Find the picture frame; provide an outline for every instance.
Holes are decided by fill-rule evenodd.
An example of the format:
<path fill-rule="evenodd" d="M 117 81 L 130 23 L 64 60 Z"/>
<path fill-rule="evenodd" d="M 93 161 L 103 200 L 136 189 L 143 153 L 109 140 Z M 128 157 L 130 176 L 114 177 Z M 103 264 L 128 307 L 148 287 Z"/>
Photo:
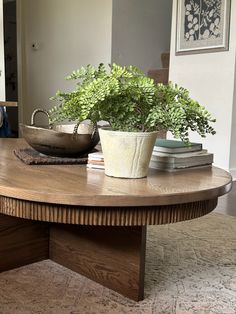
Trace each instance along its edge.
<path fill-rule="evenodd" d="M 176 36 L 176 55 L 186 54 L 201 53 L 221 51 L 225 51 L 229 49 L 229 40 L 230 16 L 231 0 L 177 0 L 177 13 Z"/>

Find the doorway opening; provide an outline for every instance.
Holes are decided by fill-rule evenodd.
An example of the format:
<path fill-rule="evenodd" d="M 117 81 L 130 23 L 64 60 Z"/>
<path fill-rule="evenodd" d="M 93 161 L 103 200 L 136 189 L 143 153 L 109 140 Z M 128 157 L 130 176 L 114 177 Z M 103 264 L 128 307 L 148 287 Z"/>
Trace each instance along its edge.
<path fill-rule="evenodd" d="M 4 36 L 4 47 L 5 69 L 5 79 L 6 97 L 6 101 L 18 101 L 18 94 L 17 71 L 17 29 L 16 6 L 16 0 L 3 0 L 3 14 Z M 6 107 L 6 109 L 8 116 L 11 132 L 11 137 L 18 137 L 18 107 Z"/>

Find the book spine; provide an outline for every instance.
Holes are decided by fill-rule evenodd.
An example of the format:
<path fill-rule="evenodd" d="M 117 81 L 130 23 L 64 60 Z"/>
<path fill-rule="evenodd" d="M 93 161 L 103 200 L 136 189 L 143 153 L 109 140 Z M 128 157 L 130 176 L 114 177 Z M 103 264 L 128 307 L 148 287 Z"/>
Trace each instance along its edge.
<path fill-rule="evenodd" d="M 206 154 L 204 155 L 193 156 L 187 157 L 183 157 L 177 158 L 179 157 L 160 156 L 152 156 L 151 159 L 153 162 L 171 164 L 199 164 L 209 162 L 207 163 L 212 163 L 213 161 L 213 154 Z"/>
<path fill-rule="evenodd" d="M 92 160 L 88 160 L 88 164 L 95 165 L 104 165 L 104 161 Z"/>
<path fill-rule="evenodd" d="M 92 169 L 99 169 L 104 170 L 105 168 L 105 166 L 101 165 L 87 164 L 87 168 Z"/>
<path fill-rule="evenodd" d="M 171 147 L 173 148 L 168 147 L 164 147 L 155 145 L 153 150 L 158 152 L 171 153 L 169 154 L 182 153 L 193 152 L 197 151 L 201 151 L 202 149 L 202 145 L 200 144 L 198 145 L 197 145 L 186 147 L 175 147 L 177 148 Z"/>
<path fill-rule="evenodd" d="M 202 151 L 191 152 L 175 153 L 169 153 L 161 152 L 153 150 L 152 155 L 152 156 L 169 157 L 179 157 L 177 158 L 187 157 L 203 155 L 204 153 L 204 155 L 209 154 L 207 150 L 205 149 L 200 150 Z"/>
<path fill-rule="evenodd" d="M 150 168 L 159 169 L 164 169 L 162 170 L 169 169 L 182 169 L 196 167 L 208 165 L 212 165 L 212 162 L 193 163 L 189 164 L 170 164 L 166 163 L 156 162 L 151 161 L 149 165 Z"/>

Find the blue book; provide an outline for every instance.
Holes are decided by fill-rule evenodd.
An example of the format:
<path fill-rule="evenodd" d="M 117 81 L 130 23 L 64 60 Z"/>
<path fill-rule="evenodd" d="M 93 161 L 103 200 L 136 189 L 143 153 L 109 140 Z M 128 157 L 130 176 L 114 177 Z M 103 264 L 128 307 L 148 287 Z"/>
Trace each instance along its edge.
<path fill-rule="evenodd" d="M 169 154 L 193 152 L 200 151 L 202 150 L 202 144 L 200 143 L 194 143 L 190 142 L 189 144 L 184 143 L 186 142 L 176 140 L 158 139 L 155 141 L 154 151 L 158 152 L 171 153 Z"/>

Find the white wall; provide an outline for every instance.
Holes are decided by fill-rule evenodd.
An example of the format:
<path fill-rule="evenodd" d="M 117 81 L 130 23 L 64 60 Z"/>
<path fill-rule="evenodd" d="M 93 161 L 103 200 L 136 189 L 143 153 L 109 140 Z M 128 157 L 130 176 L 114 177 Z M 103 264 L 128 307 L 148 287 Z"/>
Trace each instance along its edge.
<path fill-rule="evenodd" d="M 122 65 L 127 65 L 131 64 L 139 67 L 146 73 L 149 69 L 158 68 L 161 66 L 160 59 L 161 52 L 169 51 L 170 45 L 171 19 L 171 14 L 172 0 L 127 0 L 113 0 L 112 52 L 112 61 Z"/>
<path fill-rule="evenodd" d="M 231 140 L 230 161 L 230 170 L 235 180 L 236 180 L 236 61 L 235 64 L 235 69 L 234 88 L 234 94 L 233 105 L 232 124 L 231 136 Z"/>
<path fill-rule="evenodd" d="M 110 63 L 111 57 L 112 0 L 22 0 L 17 2 L 18 8 L 18 18 L 21 17 L 21 21 L 18 26 L 18 34 L 23 45 L 21 55 L 19 62 L 21 84 L 19 94 L 22 101 L 20 105 L 20 120 L 25 123 L 29 123 L 32 112 L 35 108 L 41 107 L 48 108 L 54 104 L 48 99 L 55 94 L 58 89 L 69 89 L 74 85 L 70 82 L 65 82 L 64 77 L 76 69 L 83 65 L 90 64 L 97 65 L 101 62 Z M 31 48 L 33 43 L 39 44 L 39 49 L 35 51 Z"/>
<path fill-rule="evenodd" d="M 234 96 L 235 72 L 236 40 L 236 1 L 232 1 L 231 14 L 230 41 L 230 46 L 229 51 L 209 53 L 175 56 L 176 28 L 176 11 L 177 0 L 173 0 L 172 38 L 171 39 L 170 75 L 170 80 L 183 86 L 190 90 L 191 96 L 197 100 L 208 109 L 217 120 L 215 126 L 217 133 L 214 137 L 210 135 L 204 140 L 200 138 L 194 133 L 191 137 L 191 141 L 203 141 L 204 147 L 215 154 L 215 165 L 228 169 L 230 168 L 230 159 L 232 123 L 233 100 Z M 232 160 L 232 164 L 236 165 L 236 160 Z M 234 157 L 236 157 L 235 151 Z"/>

